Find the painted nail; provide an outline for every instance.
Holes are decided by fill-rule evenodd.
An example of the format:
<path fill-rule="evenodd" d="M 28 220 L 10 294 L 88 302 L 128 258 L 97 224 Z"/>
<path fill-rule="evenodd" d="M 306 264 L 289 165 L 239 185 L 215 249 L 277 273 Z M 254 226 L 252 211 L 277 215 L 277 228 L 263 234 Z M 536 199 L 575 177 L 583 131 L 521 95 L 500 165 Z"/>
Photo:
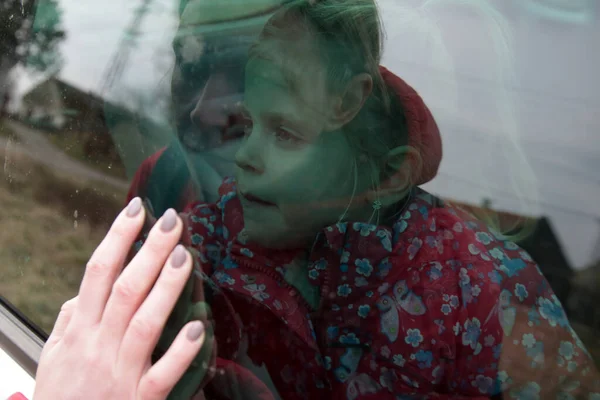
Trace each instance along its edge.
<path fill-rule="evenodd" d="M 162 222 L 160 228 L 162 231 L 166 233 L 172 230 L 176 225 L 177 219 L 177 215 L 174 209 L 169 209 L 164 213 Z"/>
<path fill-rule="evenodd" d="M 171 263 L 173 268 L 179 268 L 184 265 L 185 262 L 187 258 L 186 250 L 185 250 L 184 246 L 180 245 L 177 245 L 171 254 Z"/>
<path fill-rule="evenodd" d="M 198 340 L 204 331 L 204 324 L 200 321 L 196 321 L 191 324 L 190 325 L 188 329 L 187 336 L 188 340 L 193 341 L 194 341 Z"/>
<path fill-rule="evenodd" d="M 141 210 L 142 205 L 142 201 L 139 197 L 135 197 L 135 198 L 131 200 L 128 206 L 127 205 L 126 215 L 131 218 L 137 216 Z"/>

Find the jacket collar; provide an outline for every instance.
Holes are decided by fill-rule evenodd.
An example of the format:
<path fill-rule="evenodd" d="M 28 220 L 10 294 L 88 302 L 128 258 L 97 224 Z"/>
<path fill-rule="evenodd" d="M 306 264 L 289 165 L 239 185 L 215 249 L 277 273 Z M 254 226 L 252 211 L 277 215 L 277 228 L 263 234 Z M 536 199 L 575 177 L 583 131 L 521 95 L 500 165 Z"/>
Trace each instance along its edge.
<path fill-rule="evenodd" d="M 308 257 L 309 265 L 307 273 L 314 268 L 319 268 L 323 260 L 333 261 L 337 259 L 338 266 L 343 264 L 348 259 L 367 258 L 371 260 L 381 260 L 393 253 L 401 251 L 406 244 L 407 231 L 411 220 L 427 221 L 432 208 L 441 204 L 440 200 L 419 188 L 415 188 L 400 211 L 392 226 L 370 224 L 361 222 L 344 222 L 325 227 L 316 236 Z M 306 252 L 306 249 L 294 249 L 282 250 L 266 249 L 251 243 L 247 243 L 243 236 L 243 216 L 242 207 L 237 194 L 236 180 L 227 179 L 220 192 L 225 194 L 217 205 L 221 210 L 223 219 L 231 237 L 235 237 L 234 243 L 242 245 L 252 251 L 254 260 L 268 267 L 272 267 L 281 273 L 285 273 L 285 267 L 301 254 Z M 315 285 L 320 286 L 324 284 L 323 279 L 309 279 Z M 336 274 L 330 274 L 330 280 L 337 281 Z M 320 274 L 321 278 L 326 275 Z"/>

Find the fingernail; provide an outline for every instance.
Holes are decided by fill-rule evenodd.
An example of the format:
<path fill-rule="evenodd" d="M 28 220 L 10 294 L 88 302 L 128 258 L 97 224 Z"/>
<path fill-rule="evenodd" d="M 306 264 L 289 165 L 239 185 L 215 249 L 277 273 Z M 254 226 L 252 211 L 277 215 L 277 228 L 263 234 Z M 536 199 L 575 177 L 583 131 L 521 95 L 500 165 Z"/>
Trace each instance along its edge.
<path fill-rule="evenodd" d="M 185 262 L 187 258 L 185 247 L 181 245 L 177 245 L 173 251 L 171 255 L 171 263 L 173 268 L 180 268 Z"/>
<path fill-rule="evenodd" d="M 174 209 L 169 209 L 164 213 L 162 222 L 160 228 L 165 233 L 170 231 L 175 227 L 177 219 L 177 215 Z"/>
<path fill-rule="evenodd" d="M 196 321 L 191 324 L 190 325 L 188 329 L 187 336 L 188 340 L 193 341 L 194 341 L 198 340 L 204 331 L 204 326 L 202 322 L 200 321 Z"/>
<path fill-rule="evenodd" d="M 141 210 L 142 202 L 140 198 L 139 197 L 135 197 L 135 198 L 131 200 L 128 206 L 127 205 L 126 215 L 131 218 L 134 217 L 139 214 L 140 210 Z"/>

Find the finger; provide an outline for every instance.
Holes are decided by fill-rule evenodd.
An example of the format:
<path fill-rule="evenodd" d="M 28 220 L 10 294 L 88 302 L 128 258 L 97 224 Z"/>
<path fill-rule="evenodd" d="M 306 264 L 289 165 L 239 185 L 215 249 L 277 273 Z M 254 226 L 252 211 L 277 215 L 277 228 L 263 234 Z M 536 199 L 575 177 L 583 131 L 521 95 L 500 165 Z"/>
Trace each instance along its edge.
<path fill-rule="evenodd" d="M 186 371 L 192 361 L 200 349 L 205 339 L 204 326 L 200 321 L 193 321 L 185 326 L 181 331 L 171 346 L 162 358 L 147 371 L 141 379 L 138 391 L 139 397 L 150 400 L 161 400 L 166 398 L 176 384 Z"/>
<path fill-rule="evenodd" d="M 171 391 L 170 397 L 176 399 L 184 399 L 191 398 L 200 388 L 204 388 L 208 382 L 210 382 L 215 375 L 216 371 L 216 343 L 214 339 L 214 328 L 209 324 L 204 324 L 204 339 L 201 347 L 195 358 Z"/>
<path fill-rule="evenodd" d="M 136 254 L 151 230 L 156 223 L 156 219 L 148 207 L 147 203 L 144 201 L 142 202 L 143 206 L 145 215 L 144 222 L 140 231 L 134 242 L 134 246 L 131 246 L 130 250 L 123 264 L 129 264 Z"/>
<path fill-rule="evenodd" d="M 104 312 L 102 319 L 104 333 L 117 337 L 122 338 L 129 324 L 132 317 L 144 300 L 155 282 L 169 255 L 173 250 L 181 234 L 182 223 L 173 209 L 168 209 L 151 231 L 146 242 L 116 281 Z"/>
<path fill-rule="evenodd" d="M 117 217 L 104 239 L 94 252 L 89 261 L 80 287 L 78 307 L 73 318 L 90 323 L 97 323 L 101 318 L 115 280 L 118 275 L 131 247 L 141 228 L 144 218 L 141 199 L 136 197 L 129 204 Z"/>
<path fill-rule="evenodd" d="M 192 262 L 191 257 L 182 245 L 178 245 L 172 253 L 166 265 L 148 296 L 133 317 L 125 334 L 119 350 L 119 358 L 123 363 L 126 373 L 133 378 L 141 376 L 145 363 L 149 358 L 172 311 L 190 275 Z"/>
<path fill-rule="evenodd" d="M 76 297 L 67 301 L 63 304 L 55 322 L 54 326 L 47 340 L 42 353 L 49 351 L 56 343 L 58 343 L 63 336 L 71 320 L 75 310 L 77 306 L 78 298 Z"/>

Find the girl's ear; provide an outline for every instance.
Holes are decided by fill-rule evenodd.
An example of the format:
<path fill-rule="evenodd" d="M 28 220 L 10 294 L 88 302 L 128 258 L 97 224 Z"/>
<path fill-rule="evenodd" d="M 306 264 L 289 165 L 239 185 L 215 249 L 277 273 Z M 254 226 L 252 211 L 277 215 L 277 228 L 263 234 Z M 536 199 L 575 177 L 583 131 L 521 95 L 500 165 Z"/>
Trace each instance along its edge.
<path fill-rule="evenodd" d="M 378 188 L 367 193 L 368 202 L 372 203 L 378 201 L 385 207 L 396 203 L 404 198 L 411 189 L 413 184 L 414 176 L 418 176 L 421 166 L 421 158 L 418 152 L 414 147 L 408 146 L 400 146 L 391 150 L 388 154 L 386 158 L 385 170 L 383 172 L 388 177 L 383 177 L 381 183 Z"/>
<path fill-rule="evenodd" d="M 325 125 L 325 131 L 333 131 L 339 129 L 351 121 L 358 113 L 371 93 L 373 88 L 373 81 L 371 76 L 366 73 L 361 73 L 352 77 L 347 85 L 345 90 L 339 97 L 335 95 L 329 118 Z"/>

